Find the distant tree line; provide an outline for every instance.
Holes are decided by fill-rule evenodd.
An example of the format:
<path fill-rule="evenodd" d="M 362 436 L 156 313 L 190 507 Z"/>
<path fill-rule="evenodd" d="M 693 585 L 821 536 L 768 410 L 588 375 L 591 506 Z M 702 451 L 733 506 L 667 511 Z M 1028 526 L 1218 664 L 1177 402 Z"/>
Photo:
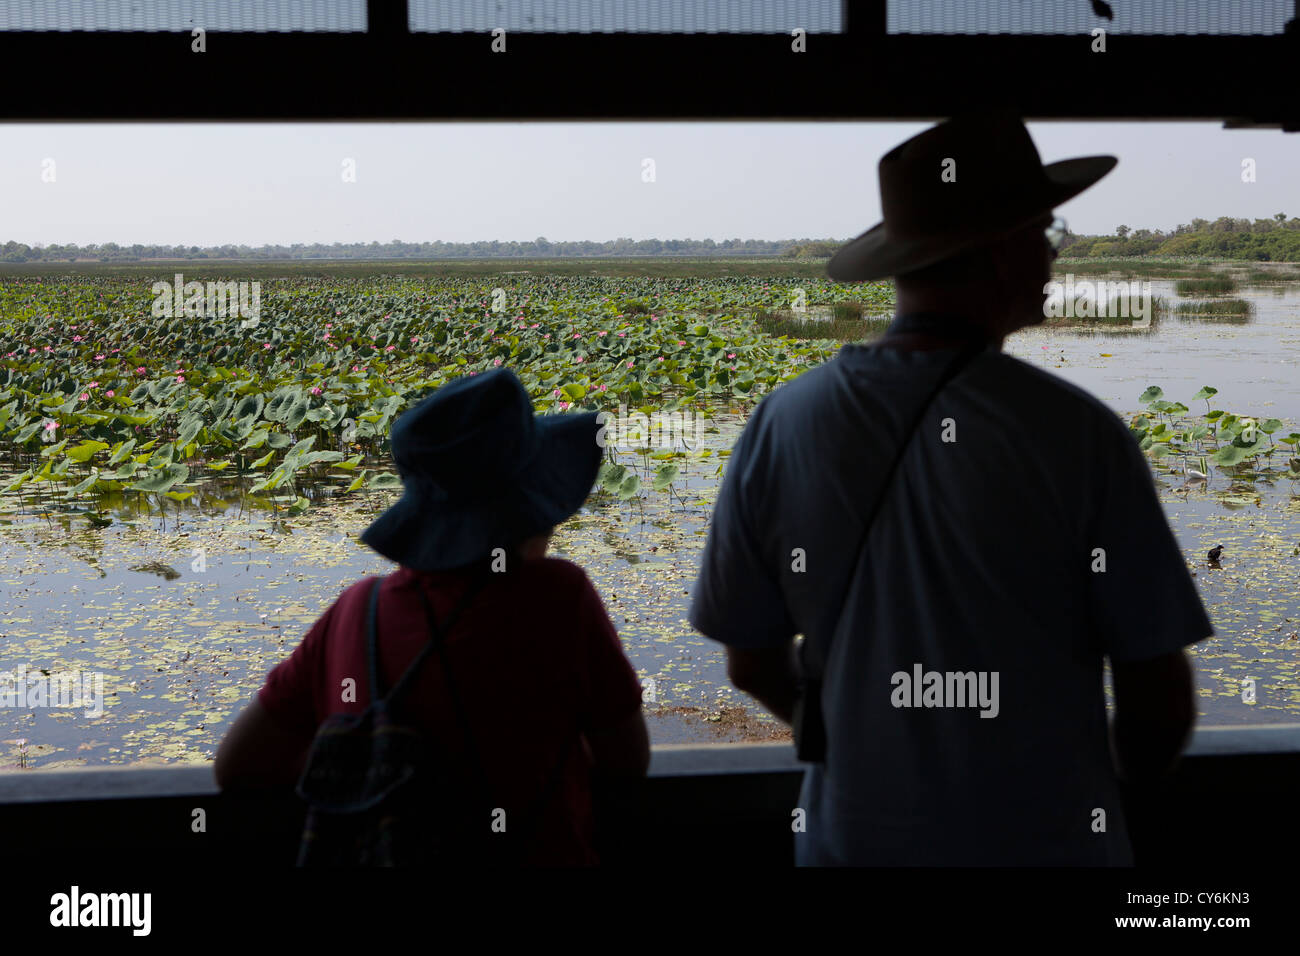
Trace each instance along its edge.
<path fill-rule="evenodd" d="M 1119 225 L 1111 236 L 1067 236 L 1061 251 L 1062 256 L 1075 257 L 1163 256 L 1223 258 L 1262 261 L 1300 261 L 1300 219 L 1279 213 L 1270 218 L 1250 220 L 1221 217 L 1213 221 L 1197 218 L 1189 224 L 1181 224 L 1169 232 L 1145 229 L 1132 230 L 1126 225 Z"/>
<path fill-rule="evenodd" d="M 282 260 L 315 259 L 414 259 L 687 256 L 757 257 L 781 255 L 812 240 L 703 239 L 637 240 L 622 238 L 604 241 L 552 241 L 540 236 L 533 241 L 422 242 L 355 243 L 272 245 L 253 247 L 245 245 L 227 245 L 207 247 L 155 244 L 52 245 L 35 247 L 9 240 L 0 249 L 0 260 L 7 262 L 62 262 L 75 261 L 126 262 L 156 259 L 194 260 L 217 259 Z M 840 243 L 826 242 L 829 249 Z"/>
<path fill-rule="evenodd" d="M 151 260 L 239 260 L 366 259 L 401 260 L 508 258 L 676 256 L 749 258 L 770 256 L 788 259 L 826 259 L 848 240 L 824 239 L 765 240 L 619 239 L 603 241 L 552 241 L 540 236 L 533 241 L 422 242 L 305 244 L 252 246 L 228 245 L 206 247 L 153 244 L 120 245 L 116 243 L 31 246 L 10 240 L 0 247 L 0 262 L 127 262 Z M 1072 257 L 1161 256 L 1212 257 L 1264 261 L 1300 261 L 1300 219 L 1279 213 L 1269 219 L 1195 219 L 1168 232 L 1119 225 L 1111 236 L 1067 235 L 1061 254 Z"/>

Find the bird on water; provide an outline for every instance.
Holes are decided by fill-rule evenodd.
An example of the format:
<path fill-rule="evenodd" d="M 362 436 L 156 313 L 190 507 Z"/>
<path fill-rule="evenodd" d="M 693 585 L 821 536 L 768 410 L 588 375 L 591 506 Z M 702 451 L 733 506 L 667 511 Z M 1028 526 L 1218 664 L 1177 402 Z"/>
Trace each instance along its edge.
<path fill-rule="evenodd" d="M 1218 564 L 1221 555 L 1223 551 L 1223 546 L 1220 544 L 1211 549 L 1208 553 L 1208 560 L 1211 565 Z"/>

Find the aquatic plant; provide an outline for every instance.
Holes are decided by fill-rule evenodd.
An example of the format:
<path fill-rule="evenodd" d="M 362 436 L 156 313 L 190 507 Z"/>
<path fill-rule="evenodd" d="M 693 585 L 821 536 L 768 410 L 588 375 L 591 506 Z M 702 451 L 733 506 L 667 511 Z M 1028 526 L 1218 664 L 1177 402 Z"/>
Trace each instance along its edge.
<path fill-rule="evenodd" d="M 541 414 L 684 402 L 701 407 L 720 400 L 747 403 L 832 355 L 838 342 L 798 341 L 764 333 L 749 318 L 755 310 L 889 301 L 888 283 L 845 285 L 798 276 L 630 277 L 519 275 L 428 277 L 295 277 L 265 280 L 258 323 L 248 327 L 237 318 L 152 314 L 149 275 L 0 280 L 0 454 L 8 459 L 9 473 L 0 483 L 4 510 L 75 511 L 93 525 L 113 522 L 104 505 L 131 497 L 138 508 L 172 509 L 221 488 L 238 487 L 252 505 L 292 515 L 306 509 L 322 487 L 341 495 L 390 489 L 400 484 L 388 456 L 387 435 L 394 418 L 437 387 L 457 377 L 507 365 L 516 371 Z"/>
<path fill-rule="evenodd" d="M 1149 411 L 1132 417 L 1129 427 L 1141 449 L 1156 461 L 1171 456 L 1182 459 L 1203 453 L 1201 470 L 1211 478 L 1210 466 L 1216 466 L 1236 480 L 1251 481 L 1281 477 L 1294 481 L 1300 478 L 1300 458 L 1292 456 L 1300 442 L 1300 432 L 1292 431 L 1284 436 L 1278 434 L 1285 424 L 1278 418 L 1241 415 L 1210 408 L 1209 399 L 1219 392 L 1213 386 L 1203 386 L 1190 401 L 1206 401 L 1206 415 L 1191 416 L 1187 404 L 1165 400 L 1162 387 L 1150 386 L 1138 398 Z M 1273 456 L 1281 450 L 1280 446 L 1290 450 L 1284 467 L 1275 463 Z"/>

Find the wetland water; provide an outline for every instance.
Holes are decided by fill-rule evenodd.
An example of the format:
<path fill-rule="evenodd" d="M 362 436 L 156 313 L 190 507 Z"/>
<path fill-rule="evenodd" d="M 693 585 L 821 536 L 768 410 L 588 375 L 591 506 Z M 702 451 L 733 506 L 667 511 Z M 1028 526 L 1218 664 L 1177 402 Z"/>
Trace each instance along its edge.
<path fill-rule="evenodd" d="M 235 508 L 222 514 L 178 504 L 163 517 L 155 514 L 97 529 L 64 515 L 7 515 L 0 527 L 0 596 L 6 608 L 0 633 L 0 672 L 103 673 L 103 714 L 88 718 L 81 708 L 0 708 L 0 766 L 52 767 L 110 763 L 209 760 L 232 718 L 346 584 L 393 567 L 355 539 L 398 492 L 380 491 L 344 500 L 326 499 L 301 514 L 280 519 Z M 654 741 L 757 739 L 782 733 L 774 721 L 728 684 L 722 650 L 690 628 L 685 615 L 720 477 L 716 472 L 743 425 L 743 412 L 721 400 L 710 413 L 703 445 L 713 456 L 689 462 L 673 486 L 676 497 L 661 494 L 627 501 L 599 492 L 556 536 L 551 553 L 575 561 L 592 577 L 639 673 L 654 693 L 646 705 Z M 1207 484 L 1188 485 L 1167 460 L 1153 463 L 1159 493 L 1216 628 L 1216 636 L 1193 648 L 1203 725 L 1293 721 L 1300 712 L 1300 497 L 1286 479 L 1244 487 L 1216 470 Z M 1256 306 L 1248 322 L 1163 315 L 1150 330 L 1028 329 L 1007 340 L 1006 351 L 1095 393 L 1126 419 L 1144 409 L 1138 395 L 1151 384 L 1199 412 L 1191 397 L 1204 384 L 1219 389 L 1211 404 L 1234 413 L 1283 419 L 1282 435 L 1300 428 L 1300 290 L 1263 287 L 1240 292 Z M 1225 546 L 1220 568 L 1209 569 L 1204 554 L 1218 543 Z M 1242 702 L 1241 681 L 1256 681 L 1256 703 Z M 1170 284 L 1156 281 L 1152 292 L 1172 298 Z M 624 452 L 618 460 L 641 469 L 641 458 Z"/>

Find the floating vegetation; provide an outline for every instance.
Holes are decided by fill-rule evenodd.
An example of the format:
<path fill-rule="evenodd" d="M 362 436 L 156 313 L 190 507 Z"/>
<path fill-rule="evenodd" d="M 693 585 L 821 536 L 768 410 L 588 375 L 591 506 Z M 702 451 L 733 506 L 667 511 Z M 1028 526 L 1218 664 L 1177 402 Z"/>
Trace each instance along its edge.
<path fill-rule="evenodd" d="M 1251 285 L 1281 283 L 1300 280 L 1300 271 L 1285 269 L 1253 269 L 1246 272 L 1245 280 Z"/>
<path fill-rule="evenodd" d="M 1246 300 L 1238 299 L 1219 299 L 1217 300 L 1202 300 L 1187 302 L 1179 302 L 1174 305 L 1173 311 L 1180 314 L 1223 316 L 1238 316 L 1247 317 L 1253 314 L 1254 308 L 1252 303 Z"/>
<path fill-rule="evenodd" d="M 1143 258 L 1076 259 L 1061 257 L 1053 263 L 1053 273 L 1072 273 L 1076 275 L 1113 273 L 1152 278 L 1173 278 L 1199 276 L 1209 271 L 1210 265 L 1202 260 L 1164 260 Z"/>
<path fill-rule="evenodd" d="M 1283 479 L 1293 482 L 1300 481 L 1300 431 L 1281 434 L 1285 424 L 1279 419 L 1240 415 L 1210 408 L 1209 400 L 1219 392 L 1213 386 L 1203 386 L 1189 401 L 1205 401 L 1206 413 L 1194 415 L 1185 403 L 1166 400 L 1160 386 L 1150 386 L 1138 397 L 1148 411 L 1132 417 L 1130 429 L 1143 451 L 1156 461 L 1169 457 L 1183 463 L 1182 473 L 1191 480 L 1211 480 L 1213 465 L 1233 480 L 1224 494 L 1230 499 L 1236 490 L 1257 480 L 1272 481 Z M 1198 459 L 1201 477 L 1191 475 L 1186 460 L 1194 455 Z"/>
<path fill-rule="evenodd" d="M 386 441 L 390 424 L 401 412 L 450 379 L 505 365 L 515 370 L 541 413 L 689 403 L 702 407 L 718 399 L 751 401 L 832 354 L 834 341 L 793 342 L 759 330 L 744 317 L 756 310 L 797 305 L 828 309 L 840 302 L 888 302 L 892 292 L 886 282 L 848 288 L 824 279 L 728 277 L 706 279 L 566 277 L 522 275 L 431 279 L 298 277 L 268 281 L 257 324 L 200 315 L 152 315 L 149 277 L 11 279 L 0 285 L 0 453 L 8 457 L 11 474 L 0 487 L 0 510 L 80 511 L 92 526 L 114 521 L 104 504 L 115 494 L 133 494 L 137 508 L 164 511 L 233 480 L 253 506 L 298 515 L 322 494 L 346 495 L 397 487 L 401 482 L 389 469 Z"/>
<path fill-rule="evenodd" d="M 892 321 L 892 317 L 845 318 L 834 315 L 830 318 L 822 319 L 788 311 L 762 311 L 754 312 L 753 320 L 757 328 L 768 335 L 798 340 L 829 340 L 839 342 L 854 342 L 870 340 L 884 333 Z"/>
<path fill-rule="evenodd" d="M 1227 294 L 1237 291 L 1237 282 L 1229 276 L 1220 275 L 1206 278 L 1179 279 L 1175 284 L 1175 293 L 1180 296 L 1201 295 L 1220 295 Z"/>

